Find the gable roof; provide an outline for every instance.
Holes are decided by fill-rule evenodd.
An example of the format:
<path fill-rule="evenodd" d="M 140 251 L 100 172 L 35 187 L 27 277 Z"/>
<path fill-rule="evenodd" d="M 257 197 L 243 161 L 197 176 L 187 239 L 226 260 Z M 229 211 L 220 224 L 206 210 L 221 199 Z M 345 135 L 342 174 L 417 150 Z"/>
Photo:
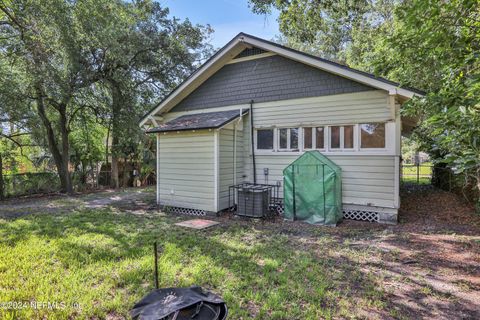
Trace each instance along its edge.
<path fill-rule="evenodd" d="M 140 125 L 144 125 L 155 113 L 168 111 L 172 108 L 197 88 L 207 79 L 232 59 L 238 56 L 244 49 L 253 47 L 280 55 L 288 58 L 317 68 L 332 73 L 370 86 L 374 88 L 388 91 L 392 95 L 396 95 L 408 99 L 414 96 L 422 96 L 426 93 L 417 89 L 400 87 L 400 84 L 344 65 L 290 48 L 281 45 L 276 43 L 243 33 L 240 33 L 218 51 L 188 77 L 179 85 L 156 106 L 141 119 Z"/>

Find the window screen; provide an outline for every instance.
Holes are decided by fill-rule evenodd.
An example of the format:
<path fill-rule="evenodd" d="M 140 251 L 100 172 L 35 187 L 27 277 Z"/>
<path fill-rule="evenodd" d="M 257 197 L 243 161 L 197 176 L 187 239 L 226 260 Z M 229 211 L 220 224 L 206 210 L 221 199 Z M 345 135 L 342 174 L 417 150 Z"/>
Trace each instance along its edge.
<path fill-rule="evenodd" d="M 288 137 L 287 135 L 288 129 L 279 129 L 279 148 L 282 149 L 286 149 L 288 148 L 287 141 L 288 141 L 287 138 Z"/>
<path fill-rule="evenodd" d="M 316 139 L 316 149 L 324 149 L 324 127 L 317 127 L 315 131 Z"/>
<path fill-rule="evenodd" d="M 331 134 L 330 143 L 330 147 L 333 148 L 340 148 L 340 127 L 338 126 L 334 126 L 330 127 L 330 136 Z"/>
<path fill-rule="evenodd" d="M 349 149 L 353 148 L 354 146 L 354 126 L 350 125 L 351 126 L 344 126 L 344 148 Z"/>
<path fill-rule="evenodd" d="M 361 148 L 385 148 L 385 123 L 370 123 L 366 124 L 360 124 L 361 136 Z"/>
<path fill-rule="evenodd" d="M 274 138 L 273 140 L 274 133 L 273 129 L 261 129 L 257 130 L 257 149 L 270 150 L 274 149 L 273 148 L 273 144 Z"/>
<path fill-rule="evenodd" d="M 298 149 L 299 147 L 298 142 L 299 134 L 299 129 L 297 128 L 293 128 L 291 129 L 290 130 L 290 149 Z"/>
<path fill-rule="evenodd" d="M 308 127 L 302 129 L 304 134 L 303 138 L 304 142 L 304 149 L 312 149 L 312 128 Z"/>

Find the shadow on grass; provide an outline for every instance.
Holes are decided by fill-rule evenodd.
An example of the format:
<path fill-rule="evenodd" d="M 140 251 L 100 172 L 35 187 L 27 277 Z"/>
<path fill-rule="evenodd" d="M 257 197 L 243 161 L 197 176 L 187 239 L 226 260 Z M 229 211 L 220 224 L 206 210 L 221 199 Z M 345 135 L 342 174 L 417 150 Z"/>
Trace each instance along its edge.
<path fill-rule="evenodd" d="M 285 226 L 279 227 L 270 222 L 264 225 L 228 224 L 202 231 L 184 229 L 171 225 L 181 218 L 160 216 L 154 214 L 141 216 L 121 213 L 112 213 L 109 209 L 78 212 L 65 215 L 34 215 L 0 224 L 0 245 L 12 248 L 34 237 L 55 245 L 55 258 L 61 262 L 63 268 L 75 270 L 104 270 L 91 276 L 98 282 L 113 281 L 114 288 L 99 293 L 98 304 L 90 312 L 103 316 L 114 311 L 125 315 L 131 304 L 117 311 L 103 308 L 100 300 L 119 295 L 130 303 L 139 299 L 153 287 L 152 256 L 151 244 L 157 240 L 164 250 L 160 258 L 160 286 L 187 286 L 195 284 L 203 286 L 223 295 L 231 311 L 232 318 L 284 319 L 346 317 L 383 318 L 451 317 L 452 311 L 462 309 L 466 317 L 478 315 L 469 303 L 458 296 L 450 301 L 440 291 L 430 288 L 431 293 L 442 298 L 436 307 L 432 309 L 432 300 L 424 303 L 415 288 L 425 286 L 416 280 L 415 272 L 404 267 L 399 263 L 387 265 L 381 261 L 370 262 L 367 258 L 370 254 L 379 255 L 376 249 L 354 247 L 344 243 L 368 236 L 368 241 L 385 241 L 384 237 L 376 232 L 352 232 L 342 236 L 328 228 L 308 228 L 307 232 Z M 385 291 L 382 272 L 388 272 L 390 277 L 396 276 L 407 278 L 414 285 L 405 293 L 414 303 Z M 405 243 L 391 240 L 390 245 L 400 250 Z M 440 250 L 442 243 L 429 245 L 428 250 Z M 443 266 L 456 270 L 458 265 L 448 265 L 446 260 Z M 418 247 L 419 254 L 425 251 Z M 83 318 L 93 314 L 82 314 Z"/>

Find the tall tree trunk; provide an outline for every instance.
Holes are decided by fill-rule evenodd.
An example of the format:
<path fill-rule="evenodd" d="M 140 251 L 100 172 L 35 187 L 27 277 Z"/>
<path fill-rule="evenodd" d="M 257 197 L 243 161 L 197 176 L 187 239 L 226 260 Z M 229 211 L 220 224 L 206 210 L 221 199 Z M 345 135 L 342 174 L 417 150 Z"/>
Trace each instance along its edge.
<path fill-rule="evenodd" d="M 54 130 L 51 123 L 46 114 L 44 101 L 43 99 L 41 90 L 37 89 L 37 97 L 36 101 L 37 107 L 37 111 L 46 131 L 49 150 L 53 157 L 56 168 L 59 175 L 61 186 L 61 191 L 63 192 L 72 193 L 72 188 L 71 181 L 68 170 L 68 132 L 62 132 L 62 150 L 64 154 L 61 153 L 58 147 Z M 64 157 L 65 153 L 66 155 L 65 160 Z"/>
<path fill-rule="evenodd" d="M 118 166 L 119 162 L 119 158 L 118 158 L 115 146 L 118 142 L 118 138 L 113 134 L 113 129 L 112 131 L 112 146 L 111 151 L 112 149 L 111 155 L 112 153 L 111 170 L 111 187 L 116 189 L 119 188 L 119 168 Z"/>
<path fill-rule="evenodd" d="M 5 196 L 4 185 L 3 168 L 3 156 L 0 152 L 0 200 L 4 200 Z"/>
<path fill-rule="evenodd" d="M 124 161 L 123 172 L 122 187 L 124 188 L 128 187 L 128 183 L 129 177 L 127 175 L 127 169 L 128 161 L 128 157 L 124 157 Z"/>
<path fill-rule="evenodd" d="M 121 127 L 120 126 L 120 116 L 122 105 L 122 94 L 118 84 L 116 81 L 111 80 L 110 82 L 112 98 L 112 129 L 111 133 L 112 139 L 111 152 L 112 156 L 111 171 L 111 186 L 116 189 L 119 188 L 119 156 L 120 152 L 119 147 L 119 139 Z"/>
<path fill-rule="evenodd" d="M 480 214 L 480 167 L 477 167 L 475 179 L 476 179 L 477 194 L 476 195 L 476 202 L 475 209 L 477 214 Z"/>
<path fill-rule="evenodd" d="M 65 189 L 68 194 L 73 194 L 73 188 L 71 176 L 69 168 L 70 168 L 69 145 L 69 134 L 67 126 L 66 106 L 61 106 L 59 111 L 60 115 L 60 126 L 62 141 L 62 163 L 64 178 L 66 182 Z"/>

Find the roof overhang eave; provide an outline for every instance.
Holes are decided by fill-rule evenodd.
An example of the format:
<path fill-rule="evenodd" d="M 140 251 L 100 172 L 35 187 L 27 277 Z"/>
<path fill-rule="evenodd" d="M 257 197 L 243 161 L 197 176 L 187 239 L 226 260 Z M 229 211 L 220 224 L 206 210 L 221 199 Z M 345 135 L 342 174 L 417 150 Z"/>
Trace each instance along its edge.
<path fill-rule="evenodd" d="M 347 67 L 323 60 L 313 56 L 250 36 L 244 34 L 240 34 L 222 48 L 222 49 L 195 72 L 180 85 L 156 107 L 140 121 L 140 126 L 144 126 L 150 120 L 148 116 L 162 112 L 167 112 L 177 104 L 182 98 L 178 99 L 179 95 L 186 96 L 210 76 L 223 66 L 225 62 L 233 57 L 246 47 L 253 46 L 272 52 L 285 57 L 311 66 L 375 88 L 387 91 L 391 95 L 397 95 L 407 100 L 416 96 L 421 97 L 424 95 L 418 91 L 399 87 L 399 85 L 384 79 L 379 79 L 375 77 L 366 75 Z"/>

